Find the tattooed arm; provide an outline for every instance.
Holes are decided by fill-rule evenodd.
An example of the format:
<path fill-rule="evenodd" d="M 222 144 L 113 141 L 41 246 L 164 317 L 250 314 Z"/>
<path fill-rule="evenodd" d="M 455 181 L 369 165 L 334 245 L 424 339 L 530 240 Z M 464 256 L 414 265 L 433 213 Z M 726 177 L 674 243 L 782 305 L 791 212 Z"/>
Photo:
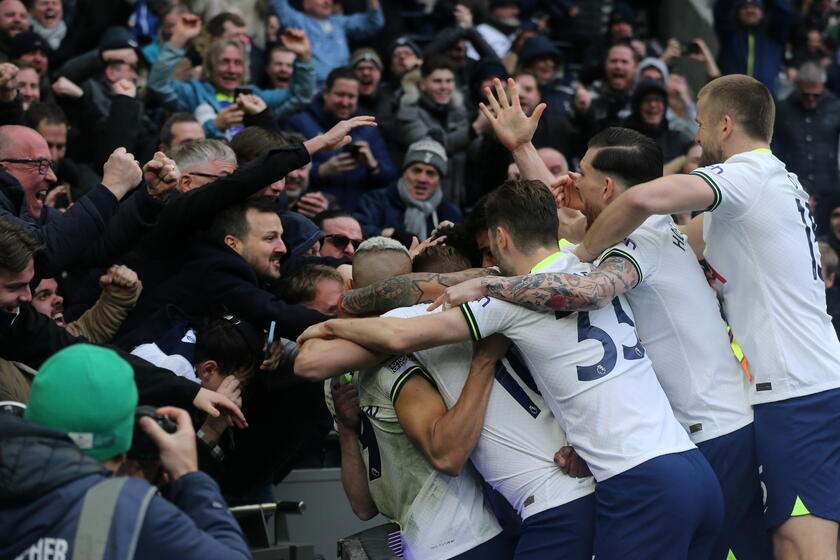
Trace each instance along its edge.
<path fill-rule="evenodd" d="M 397 276 L 372 284 L 368 287 L 346 291 L 340 300 L 341 313 L 359 316 L 384 313 L 396 308 L 414 305 L 423 302 L 430 302 L 442 294 L 447 288 L 468 280 L 494 273 L 491 269 L 471 269 L 453 273 L 414 273 Z"/>
<path fill-rule="evenodd" d="M 489 296 L 521 305 L 535 311 L 548 312 L 561 310 L 572 311 L 587 311 L 604 307 L 615 297 L 634 288 L 640 280 L 638 271 L 628 259 L 618 256 L 610 256 L 586 275 L 555 273 L 542 273 L 511 277 L 486 277 L 474 279 L 449 288 L 434 302 L 430 309 L 443 305 L 453 306 L 485 296 Z"/>

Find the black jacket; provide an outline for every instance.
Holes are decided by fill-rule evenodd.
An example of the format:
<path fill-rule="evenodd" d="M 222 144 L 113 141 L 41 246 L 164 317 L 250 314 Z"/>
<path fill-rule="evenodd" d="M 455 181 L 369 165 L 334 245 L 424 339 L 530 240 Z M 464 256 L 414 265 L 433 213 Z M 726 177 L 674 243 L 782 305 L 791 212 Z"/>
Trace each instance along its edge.
<path fill-rule="evenodd" d="M 167 304 L 177 304 L 195 324 L 204 313 L 225 310 L 266 329 L 271 321 L 277 321 L 277 335 L 294 340 L 310 325 L 324 321 L 329 318 L 316 311 L 297 305 L 289 305 L 261 287 L 260 282 L 251 266 L 237 253 L 220 241 L 206 237 L 196 244 L 192 259 L 183 266 L 179 273 L 149 290 L 149 295 L 142 307 L 134 310 L 141 316 Z"/>
<path fill-rule="evenodd" d="M 50 207 L 43 207 L 39 219 L 33 218 L 24 197 L 23 188 L 14 176 L 0 169 L 0 216 L 20 225 L 30 232 L 46 247 L 46 257 L 37 264 L 40 277 L 55 276 L 67 269 L 112 265 L 115 257 L 129 250 L 156 222 L 163 205 L 149 196 L 144 182 L 120 202 L 107 188 L 100 184 L 94 186 L 71 207 L 65 213 Z"/>
<path fill-rule="evenodd" d="M 778 158 L 785 162 L 789 170 L 797 175 L 802 185 L 821 200 L 830 194 L 840 192 L 838 172 L 838 135 L 840 135 L 840 100 L 826 89 L 813 111 L 806 110 L 802 103 L 800 94 L 796 91 L 783 101 L 777 104 L 772 147 Z"/>
<path fill-rule="evenodd" d="M 160 213 L 156 227 L 145 236 L 136 250 L 124 257 L 123 261 L 138 273 L 146 288 L 140 298 L 135 309 L 126 320 L 120 332 L 120 338 L 141 325 L 152 311 L 159 309 L 161 301 L 171 301 L 167 298 L 155 297 L 157 287 L 167 282 L 180 271 L 186 262 L 194 258 L 201 232 L 209 227 L 217 213 L 230 206 L 243 201 L 253 194 L 309 162 L 309 153 L 301 143 L 274 149 L 241 167 L 231 174 L 220 178 L 200 188 L 172 195 Z M 164 333 L 150 333 L 152 339 Z M 175 301 L 180 307 L 182 302 Z"/>
<path fill-rule="evenodd" d="M 88 342 L 84 338 L 72 336 L 48 317 L 39 313 L 30 304 L 23 304 L 17 317 L 11 326 L 0 326 L 0 357 L 12 361 L 17 361 L 37 370 L 48 357 L 65 347 L 79 343 Z M 147 404 L 157 406 L 170 405 L 190 409 L 200 386 L 165 369 L 161 369 L 142 359 L 119 350 L 115 349 L 133 368 L 140 404 Z"/>

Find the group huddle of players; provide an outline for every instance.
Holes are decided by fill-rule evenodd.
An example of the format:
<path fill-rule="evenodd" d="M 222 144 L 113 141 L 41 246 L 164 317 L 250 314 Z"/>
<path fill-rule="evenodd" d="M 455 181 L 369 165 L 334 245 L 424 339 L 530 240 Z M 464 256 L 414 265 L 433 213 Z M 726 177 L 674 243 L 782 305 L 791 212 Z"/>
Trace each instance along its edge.
<path fill-rule="evenodd" d="M 491 192 L 483 203 L 489 247 L 502 275 L 471 279 L 447 288 L 430 311 L 426 305 L 399 307 L 381 317 L 338 319 L 315 325 L 303 334 L 297 373 L 320 379 L 358 369 L 352 385 L 334 392 L 342 449 L 342 478 L 352 505 L 368 503 L 401 525 L 407 558 L 696 559 L 837 558 L 840 484 L 840 344 L 828 316 L 814 228 L 801 184 L 769 150 L 775 109 L 771 95 L 759 81 L 734 74 L 710 82 L 698 95 L 697 116 L 704 166 L 690 174 L 662 177 L 662 153 L 652 140 L 627 129 L 608 129 L 593 137 L 578 174 L 555 184 L 555 193 L 536 180 L 509 181 Z M 544 178 L 529 138 L 542 110 L 529 117 L 523 114 L 512 81 L 506 93 L 499 83 L 482 108 L 500 141 L 511 149 L 524 178 Z M 578 244 L 563 244 L 558 235 L 557 199 L 586 217 L 586 232 Z M 510 504 L 521 522 L 515 540 L 499 525 L 481 479 Z M 364 412 L 356 430 L 340 424 L 340 391 L 351 391 Z M 697 261 L 702 253 L 718 283 L 724 312 Z M 669 214 L 702 211 L 686 228 L 678 229 Z M 747 357 L 748 371 L 732 353 L 729 328 Z M 569 466 L 580 459 L 592 476 L 575 477 Z"/>

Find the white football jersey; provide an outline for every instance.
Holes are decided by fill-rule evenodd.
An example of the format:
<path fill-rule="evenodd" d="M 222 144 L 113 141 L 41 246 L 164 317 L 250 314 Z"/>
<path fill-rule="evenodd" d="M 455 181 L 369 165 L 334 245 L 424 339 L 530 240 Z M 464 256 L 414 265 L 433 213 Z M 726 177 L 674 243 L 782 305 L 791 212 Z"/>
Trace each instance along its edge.
<path fill-rule="evenodd" d="M 477 547 L 502 531 L 490 507 L 485 504 L 482 485 L 474 469 L 468 463 L 459 476 L 450 477 L 435 470 L 409 440 L 398 421 L 393 405 L 404 382 L 414 375 L 424 375 L 423 368 L 403 355 L 380 366 L 360 371 L 355 376 L 362 412 L 360 438 L 363 459 L 368 472 L 368 484 L 372 498 L 380 512 L 400 525 L 405 547 L 405 557 L 412 559 L 447 559 Z M 326 401 L 329 409 L 334 414 L 329 379 L 325 384 Z"/>
<path fill-rule="evenodd" d="M 705 257 L 719 277 L 727 319 L 749 362 L 754 381 L 750 395 L 752 404 L 778 401 L 840 387 L 840 343 L 826 311 L 825 290 L 813 223 L 807 203 L 808 197 L 795 176 L 787 171 L 783 163 L 766 150 L 737 154 L 721 164 L 698 169 L 691 173 L 704 179 L 715 193 L 715 201 L 704 218 Z"/>
<path fill-rule="evenodd" d="M 594 492 L 594 482 L 591 477 L 575 479 L 564 474 L 553 461 L 554 454 L 567 443 L 565 435 L 542 397 L 538 393 L 534 382 L 517 349 L 512 346 L 497 372 L 489 400 L 481 435 L 470 459 L 486 482 L 502 494 L 517 511 L 522 519 L 580 498 Z M 451 408 L 458 399 L 468 376 L 473 352 L 471 343 L 467 342 L 422 350 L 414 353 L 416 359 L 433 378 L 447 407 Z M 411 307 L 395 309 L 384 316 L 409 318 L 428 314 L 425 303 Z"/>
<path fill-rule="evenodd" d="M 597 263 L 610 256 L 620 256 L 630 261 L 636 269 L 640 280 L 637 286 L 624 294 L 635 316 L 637 330 L 676 417 L 688 432 L 693 442 L 697 443 L 733 432 L 753 422 L 753 413 L 748 399 L 749 382 L 731 348 L 725 324 L 721 317 L 716 297 L 685 238 L 669 215 L 654 215 L 649 218 L 624 241 L 605 251 Z"/>
<path fill-rule="evenodd" d="M 604 308 L 587 312 L 540 313 L 506 302 L 486 297 L 460 307 L 475 340 L 498 332 L 504 334 L 520 349 L 524 363 L 534 375 L 537 386 L 566 434 L 569 442 L 589 466 L 596 480 L 600 482 L 658 456 L 695 448 L 685 431 L 676 419 L 635 330 L 632 312 L 621 296 Z M 541 272 L 559 272 L 574 273 L 589 270 L 570 255 L 558 252 L 547 258 L 536 267 Z"/>

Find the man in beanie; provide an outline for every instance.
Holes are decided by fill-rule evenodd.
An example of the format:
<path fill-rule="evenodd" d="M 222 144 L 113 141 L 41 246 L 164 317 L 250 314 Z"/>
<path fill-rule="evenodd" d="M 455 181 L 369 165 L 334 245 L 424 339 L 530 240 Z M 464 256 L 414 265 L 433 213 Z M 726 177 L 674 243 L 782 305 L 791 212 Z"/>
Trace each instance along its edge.
<path fill-rule="evenodd" d="M 390 84 L 382 80 L 384 68 L 381 58 L 374 49 L 364 47 L 353 52 L 350 61 L 350 67 L 358 79 L 359 84 L 358 99 L 358 109 L 361 114 L 375 116 L 379 128 L 389 145 L 395 141 L 394 130 L 395 88 Z"/>
<path fill-rule="evenodd" d="M 157 408 L 157 414 L 168 417 L 178 425 L 175 433 L 168 433 L 149 417 L 141 419 L 140 427 L 159 450 L 160 462 L 170 484 L 165 489 L 168 499 L 155 494 L 157 489 L 141 478 L 112 477 L 124 463 L 132 443 L 138 398 L 131 366 L 112 350 L 79 343 L 57 353 L 44 363 L 35 379 L 24 419 L 8 415 L 0 415 L 0 468 L 3 478 L 0 488 L 0 522 L 5 529 L 0 537 L 0 557 L 25 559 L 78 557 L 111 559 L 134 558 L 250 558 L 249 550 L 213 479 L 197 470 L 195 434 L 188 412 L 174 407 Z"/>
<path fill-rule="evenodd" d="M 746 74 L 762 82 L 775 97 L 775 80 L 780 68 L 786 44 L 790 36 L 795 20 L 795 12 L 789 0 L 717 0 L 714 6 L 714 24 L 720 47 L 719 57 L 720 69 L 723 74 Z"/>
<path fill-rule="evenodd" d="M 439 183 L 447 170 L 447 154 L 442 144 L 434 139 L 426 137 L 410 145 L 404 159 L 401 178 L 394 185 L 367 193 L 360 200 L 354 215 L 361 223 L 365 237 L 381 235 L 383 230 L 392 229 L 392 237 L 409 238 L 414 235 L 420 240 L 425 240 L 442 221 L 461 222 L 463 217 L 459 209 L 445 200 Z"/>

